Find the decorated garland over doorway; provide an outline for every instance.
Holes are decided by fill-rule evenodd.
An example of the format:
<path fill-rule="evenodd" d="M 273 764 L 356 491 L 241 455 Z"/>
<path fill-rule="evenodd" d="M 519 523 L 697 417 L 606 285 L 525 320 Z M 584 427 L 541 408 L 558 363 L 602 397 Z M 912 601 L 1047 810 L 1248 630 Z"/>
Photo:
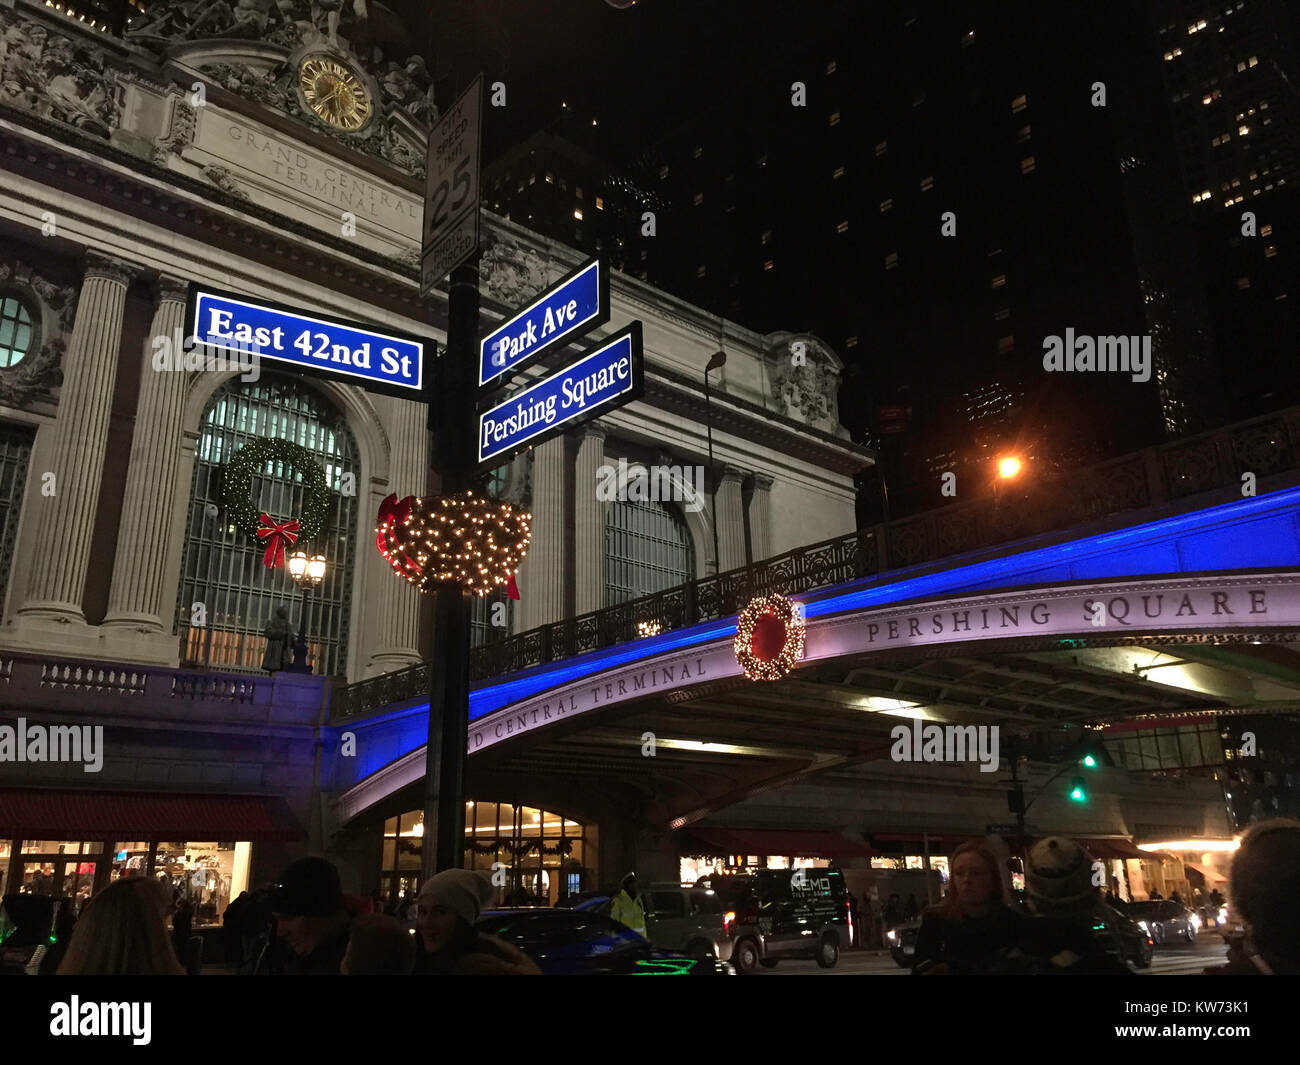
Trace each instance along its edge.
<path fill-rule="evenodd" d="M 277 568 L 283 564 L 286 549 L 299 540 L 310 541 L 319 533 L 325 522 L 330 502 L 330 490 L 325 470 L 306 448 L 281 438 L 270 438 L 251 441 L 243 445 L 225 465 L 222 487 L 222 501 L 233 523 L 255 546 L 264 547 L 263 564 L 269 568 Z M 251 498 L 252 480 L 270 460 L 280 462 L 301 474 L 305 496 L 302 514 L 281 521 L 256 507 Z"/>

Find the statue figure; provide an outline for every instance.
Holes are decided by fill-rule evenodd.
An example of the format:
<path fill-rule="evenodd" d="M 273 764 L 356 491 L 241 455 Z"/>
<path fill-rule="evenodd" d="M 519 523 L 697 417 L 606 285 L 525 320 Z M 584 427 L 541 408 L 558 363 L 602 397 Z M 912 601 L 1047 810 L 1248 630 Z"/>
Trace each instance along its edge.
<path fill-rule="evenodd" d="M 312 20 L 319 30 L 320 15 L 323 11 L 325 15 L 328 42 L 331 48 L 339 48 L 337 34 L 343 0 L 312 0 Z M 368 17 L 368 11 L 365 0 L 353 0 L 353 9 L 358 22 L 364 22 Z"/>
<path fill-rule="evenodd" d="M 264 633 L 267 638 L 267 645 L 261 664 L 262 669 L 272 673 L 283 669 L 291 664 L 291 643 L 293 632 L 285 607 L 277 607 L 275 613 L 275 617 L 268 622 L 264 629 Z"/>

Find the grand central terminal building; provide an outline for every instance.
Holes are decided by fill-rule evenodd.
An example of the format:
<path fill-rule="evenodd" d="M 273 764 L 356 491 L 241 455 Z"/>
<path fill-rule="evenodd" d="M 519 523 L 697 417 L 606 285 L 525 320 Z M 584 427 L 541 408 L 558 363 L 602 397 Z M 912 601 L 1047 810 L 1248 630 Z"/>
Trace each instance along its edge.
<path fill-rule="evenodd" d="M 315 23 L 307 0 L 238 7 L 211 5 L 199 23 L 185 0 L 145 3 L 122 31 L 68 5 L 0 1 L 0 714 L 7 725 L 103 727 L 102 766 L 28 758 L 0 763 L 0 867 L 4 889 L 83 895 L 136 870 L 187 885 L 209 923 L 240 890 L 271 880 L 286 861 L 309 851 L 335 858 L 351 891 L 411 891 L 420 870 L 419 782 L 359 807 L 336 777 L 339 692 L 420 666 L 438 651 L 429 600 L 395 577 L 374 541 L 382 501 L 437 491 L 426 406 L 321 377 L 159 358 L 181 344 L 191 284 L 447 343 L 447 291 L 420 300 L 418 271 L 426 133 L 437 112 L 423 63 L 394 42 L 353 47 L 349 9 L 336 29 Z M 856 532 L 855 478 L 874 458 L 839 423 L 837 353 L 808 332 L 759 335 L 616 271 L 606 336 L 629 319 L 643 323 L 646 387 L 641 399 L 527 451 L 490 474 L 487 491 L 532 513 L 532 539 L 513 600 L 502 593 L 475 602 L 474 642 L 481 647 Z M 505 862 L 530 894 L 548 899 L 615 880 L 629 862 L 670 880 L 711 860 L 866 863 L 870 850 L 847 826 L 899 833 L 900 855 L 920 853 L 918 822 L 959 812 L 957 792 L 890 766 L 839 772 L 832 785 L 752 786 L 678 842 L 649 804 L 605 807 L 601 790 L 499 766 L 479 772 L 473 755 L 467 772 L 466 866 Z M 232 521 L 229 466 L 241 447 L 262 439 L 296 444 L 325 472 L 324 524 L 305 549 L 324 558 L 324 579 L 302 588 Z M 579 253 L 485 210 L 479 269 L 484 330 L 580 265 Z M 1215 785 L 1159 792 L 1167 823 L 1206 835 L 1226 832 Z M 253 471 L 253 504 L 281 520 L 309 503 L 307 479 L 272 460 Z M 266 627 L 280 607 L 307 640 L 312 672 L 262 672 Z M 668 499 L 625 489 L 653 468 L 667 469 Z M 1099 837 L 1125 834 L 1119 807 L 1083 831 Z M 348 89 L 345 110 L 314 90 L 323 77 Z M 726 354 L 705 406 L 704 369 L 718 350 Z M 602 209 L 592 188 L 581 208 Z"/>

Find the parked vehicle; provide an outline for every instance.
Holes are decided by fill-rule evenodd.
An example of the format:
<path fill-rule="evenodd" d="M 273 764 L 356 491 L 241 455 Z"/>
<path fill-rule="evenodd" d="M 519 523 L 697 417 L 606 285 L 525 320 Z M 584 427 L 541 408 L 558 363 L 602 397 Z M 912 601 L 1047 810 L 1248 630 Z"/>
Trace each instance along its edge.
<path fill-rule="evenodd" d="M 915 947 L 922 919 L 917 917 L 885 931 L 884 939 L 892 957 L 896 964 L 904 968 L 910 968 L 914 963 Z"/>
<path fill-rule="evenodd" d="M 722 902 L 714 891 L 697 886 L 685 887 L 675 883 L 655 883 L 641 889 L 641 896 L 645 905 L 648 939 L 658 947 L 679 951 L 694 957 L 712 956 L 724 961 L 729 961 L 734 943 L 730 931 L 730 921 L 735 914 L 724 913 Z M 590 895 L 573 904 L 571 909 L 609 916 L 612 900 L 608 895 Z"/>
<path fill-rule="evenodd" d="M 1111 907 L 1103 905 L 1100 909 L 1102 913 L 1094 924 L 1094 933 L 1110 942 L 1119 942 L 1123 959 L 1141 969 L 1150 967 L 1154 951 L 1154 943 L 1149 931 L 1138 922 Z"/>
<path fill-rule="evenodd" d="M 1188 943 L 1194 942 L 1200 927 L 1200 918 L 1181 904 L 1167 900 L 1139 901 L 1129 903 L 1126 912 L 1128 917 L 1140 925 L 1145 925 L 1154 943 L 1158 945 L 1173 942 L 1180 939 Z"/>
<path fill-rule="evenodd" d="M 839 960 L 840 951 L 850 945 L 851 925 L 848 896 L 842 872 L 837 869 L 760 870 L 751 875 L 704 878 L 695 885 L 715 889 L 726 911 L 736 915 L 729 924 L 732 942 L 731 962 L 739 973 L 751 973 L 759 966 L 770 968 L 787 959 L 814 959 L 821 968 L 833 968 Z"/>
<path fill-rule="evenodd" d="M 519 947 L 548 975 L 731 975 L 735 972 L 730 965 L 713 957 L 693 958 L 681 953 L 657 948 L 630 929 L 606 916 L 586 910 L 554 908 L 485 911 L 475 926 L 481 932 L 501 938 Z"/>

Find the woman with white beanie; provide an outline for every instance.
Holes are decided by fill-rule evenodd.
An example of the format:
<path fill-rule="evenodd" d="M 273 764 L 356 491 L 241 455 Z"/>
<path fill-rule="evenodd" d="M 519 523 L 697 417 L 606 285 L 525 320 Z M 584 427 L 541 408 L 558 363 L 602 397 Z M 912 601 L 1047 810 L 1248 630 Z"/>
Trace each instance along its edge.
<path fill-rule="evenodd" d="M 493 889 L 486 876 L 469 870 L 444 870 L 425 882 L 418 895 L 418 950 L 413 973 L 420 975 L 541 975 L 541 970 L 522 951 L 501 939 L 477 932 L 474 927 L 483 905 L 492 898 Z"/>

